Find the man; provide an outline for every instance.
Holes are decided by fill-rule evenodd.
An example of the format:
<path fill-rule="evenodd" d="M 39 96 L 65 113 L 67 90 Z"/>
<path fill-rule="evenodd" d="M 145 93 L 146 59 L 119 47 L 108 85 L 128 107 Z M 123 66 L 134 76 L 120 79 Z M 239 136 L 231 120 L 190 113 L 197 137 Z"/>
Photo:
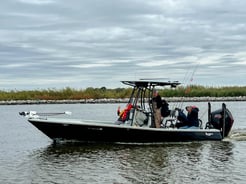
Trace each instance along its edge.
<path fill-rule="evenodd" d="M 160 96 L 157 90 L 154 90 L 153 93 L 153 97 L 152 101 L 153 105 L 154 118 L 155 122 L 155 126 L 156 128 L 160 128 L 161 126 L 161 111 L 162 101 Z"/>
<path fill-rule="evenodd" d="M 186 117 L 184 113 L 180 111 L 179 114 L 178 119 L 180 122 L 181 123 L 177 123 L 176 126 L 177 128 L 184 127 L 188 128 L 191 127 L 199 127 L 198 113 L 199 109 L 195 106 L 187 106 L 186 108 L 187 112 L 187 116 Z"/>

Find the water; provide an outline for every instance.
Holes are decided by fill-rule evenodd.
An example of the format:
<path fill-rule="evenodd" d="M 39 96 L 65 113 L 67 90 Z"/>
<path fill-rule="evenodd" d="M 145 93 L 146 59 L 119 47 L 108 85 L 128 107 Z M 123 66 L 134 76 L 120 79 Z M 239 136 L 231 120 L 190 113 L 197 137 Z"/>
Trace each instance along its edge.
<path fill-rule="evenodd" d="M 18 115 L 18 112 L 23 111 L 35 110 L 39 112 L 63 112 L 68 110 L 73 112 L 72 118 L 103 120 L 113 121 L 117 118 L 116 111 L 119 104 L 76 104 L 70 105 L 66 104 L 54 105 L 24 105 L 0 106 L 1 117 L 0 126 L 0 183 L 7 184 L 31 183 L 36 184 L 44 183 L 61 184 L 74 183 L 72 184 L 95 183 L 106 184 L 157 183 L 245 183 L 246 177 L 246 163 L 245 159 L 246 145 L 246 125 L 244 121 L 245 117 L 246 102 L 228 102 L 227 105 L 234 116 L 235 120 L 232 135 L 223 141 L 188 142 L 184 143 L 166 143 L 154 145 L 134 145 L 100 144 L 64 143 L 54 145 L 52 141 L 29 123 L 27 122 L 25 118 Z M 206 122 L 207 115 L 205 111 L 207 104 L 203 102 L 197 103 L 192 104 L 199 106 L 201 118 Z M 214 110 L 220 107 L 222 103 L 216 102 L 211 104 Z"/>

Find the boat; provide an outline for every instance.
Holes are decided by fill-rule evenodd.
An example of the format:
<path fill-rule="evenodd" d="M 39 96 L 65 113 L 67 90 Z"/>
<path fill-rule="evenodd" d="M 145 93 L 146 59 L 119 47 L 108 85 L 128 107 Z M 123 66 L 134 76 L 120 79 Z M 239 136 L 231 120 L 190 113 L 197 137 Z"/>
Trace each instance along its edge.
<path fill-rule="evenodd" d="M 19 112 L 19 114 L 26 117 L 29 122 L 55 142 L 60 140 L 89 142 L 112 143 L 151 143 L 174 142 L 196 141 L 213 140 L 221 140 L 228 136 L 234 122 L 233 116 L 224 102 L 221 107 L 222 108 L 212 111 L 210 102 L 208 102 L 208 120 L 204 126 L 199 119 L 200 123 L 198 127 L 178 128 L 175 125 L 180 122 L 178 116 L 183 110 L 180 108 L 168 109 L 168 114 L 162 120 L 161 128 L 155 128 L 155 122 L 152 99 L 154 90 L 166 87 L 176 88 L 181 83 L 177 81 L 169 81 L 165 82 L 161 81 L 143 80 L 138 80 L 134 81 L 120 81 L 124 84 L 132 87 L 132 92 L 126 105 L 132 104 L 128 112 L 126 120 L 121 123 L 87 120 L 56 117 L 51 115 L 68 114 L 71 112 L 51 113 L 39 113 L 34 111 L 24 112 Z"/>

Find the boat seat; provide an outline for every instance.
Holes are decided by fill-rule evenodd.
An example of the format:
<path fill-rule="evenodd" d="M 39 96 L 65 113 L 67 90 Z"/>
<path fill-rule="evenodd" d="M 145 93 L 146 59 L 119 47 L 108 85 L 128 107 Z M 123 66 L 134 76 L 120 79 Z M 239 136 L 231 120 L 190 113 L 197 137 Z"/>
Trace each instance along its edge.
<path fill-rule="evenodd" d="M 162 127 L 165 128 L 174 128 L 177 120 L 176 118 L 169 118 L 167 119 L 166 119 L 164 124 L 162 124 Z M 201 130 L 203 128 L 202 125 L 202 120 L 200 119 L 198 119 L 199 123 L 199 126 L 198 126 Z"/>
<path fill-rule="evenodd" d="M 166 119 L 164 124 L 162 124 L 163 126 L 163 128 L 174 128 L 176 123 L 176 118 L 169 118 L 167 119 Z"/>
<path fill-rule="evenodd" d="M 136 109 L 135 111 L 134 120 L 134 125 L 141 126 L 142 126 L 148 122 L 148 114 L 145 112 L 141 110 Z"/>

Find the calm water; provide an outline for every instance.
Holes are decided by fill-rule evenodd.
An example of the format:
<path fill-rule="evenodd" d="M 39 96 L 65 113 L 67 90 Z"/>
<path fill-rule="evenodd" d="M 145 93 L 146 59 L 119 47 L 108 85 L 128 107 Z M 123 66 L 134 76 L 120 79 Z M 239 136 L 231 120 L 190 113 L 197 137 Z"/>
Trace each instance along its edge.
<path fill-rule="evenodd" d="M 92 119 L 113 121 L 117 118 L 116 111 L 118 104 L 95 104 L 51 105 L 30 105 L 0 106 L 1 117 L 0 126 L 0 183 L 7 184 L 50 183 L 65 184 L 101 183 L 105 184 L 160 183 L 245 183 L 246 177 L 246 159 L 245 155 L 246 149 L 246 125 L 245 118 L 246 102 L 228 102 L 227 106 L 233 113 L 235 120 L 231 137 L 223 141 L 187 142 L 189 143 L 167 143 L 156 145 L 130 145 L 108 144 L 97 144 L 65 143 L 54 145 L 51 140 L 27 122 L 25 118 L 18 115 L 18 112 L 23 111 L 35 110 L 39 112 L 54 112 L 73 111 L 72 118 Z M 208 104 L 204 103 L 192 103 L 199 106 L 201 119 L 205 122 L 207 118 L 206 109 Z M 214 110 L 220 107 L 221 102 L 211 103 Z"/>

